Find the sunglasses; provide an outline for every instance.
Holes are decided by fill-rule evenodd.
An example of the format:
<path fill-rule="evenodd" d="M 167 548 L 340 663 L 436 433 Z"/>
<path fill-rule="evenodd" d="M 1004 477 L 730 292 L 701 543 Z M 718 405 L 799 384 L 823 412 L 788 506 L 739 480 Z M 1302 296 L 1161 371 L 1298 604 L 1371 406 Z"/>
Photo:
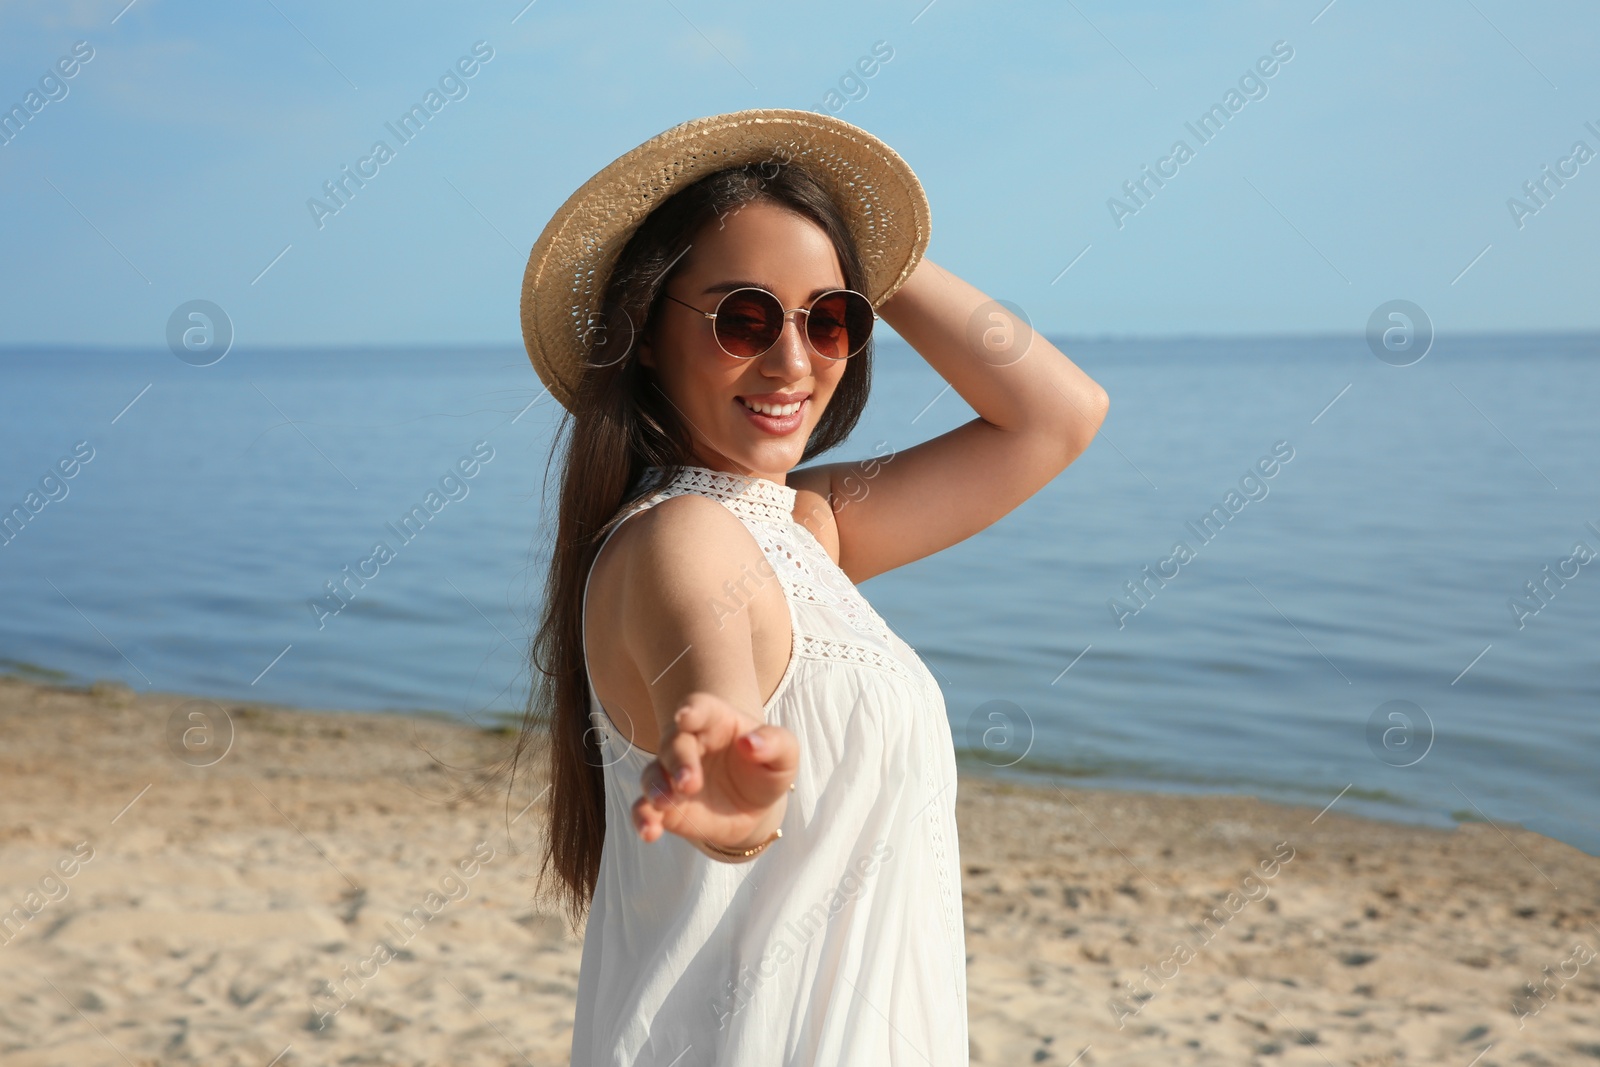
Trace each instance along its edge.
<path fill-rule="evenodd" d="M 778 341 L 788 314 L 775 294 L 759 287 L 744 287 L 725 294 L 712 312 L 706 312 L 668 294 L 663 295 L 696 311 L 712 322 L 715 339 L 725 353 L 740 359 L 750 359 L 768 352 Z M 813 351 L 825 358 L 841 361 L 862 351 L 870 338 L 876 314 L 867 298 L 861 293 L 845 288 L 821 293 L 807 306 L 791 310 L 805 315 L 805 335 Z"/>

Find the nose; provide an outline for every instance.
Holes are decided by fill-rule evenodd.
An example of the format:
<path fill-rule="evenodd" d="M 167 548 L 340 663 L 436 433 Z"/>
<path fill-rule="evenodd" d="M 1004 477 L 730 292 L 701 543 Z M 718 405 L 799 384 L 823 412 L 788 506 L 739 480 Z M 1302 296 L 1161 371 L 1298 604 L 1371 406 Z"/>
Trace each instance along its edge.
<path fill-rule="evenodd" d="M 764 371 L 771 375 L 793 380 L 804 377 L 810 373 L 813 354 L 805 334 L 804 320 L 800 317 L 806 313 L 804 309 L 792 309 L 784 315 L 784 325 L 779 338 L 762 357 Z"/>

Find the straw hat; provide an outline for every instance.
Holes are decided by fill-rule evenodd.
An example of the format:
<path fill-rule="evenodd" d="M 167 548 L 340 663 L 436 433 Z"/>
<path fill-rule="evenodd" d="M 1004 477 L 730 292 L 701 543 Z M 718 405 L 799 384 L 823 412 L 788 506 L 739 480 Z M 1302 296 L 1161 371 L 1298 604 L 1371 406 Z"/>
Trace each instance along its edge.
<path fill-rule="evenodd" d="M 930 237 L 930 211 L 924 191 L 910 166 L 882 141 L 858 127 L 829 115 L 797 109 L 750 109 L 691 120 L 660 133 L 610 163 L 574 192 L 553 216 L 532 248 L 522 286 L 521 319 L 525 345 L 536 372 L 554 397 L 570 410 L 587 353 L 584 336 L 587 323 L 599 323 L 606 283 L 622 247 L 651 210 L 677 190 L 712 171 L 747 163 L 795 161 L 808 165 L 830 191 L 858 245 L 866 274 L 866 295 L 876 310 L 899 289 L 921 258 Z"/>

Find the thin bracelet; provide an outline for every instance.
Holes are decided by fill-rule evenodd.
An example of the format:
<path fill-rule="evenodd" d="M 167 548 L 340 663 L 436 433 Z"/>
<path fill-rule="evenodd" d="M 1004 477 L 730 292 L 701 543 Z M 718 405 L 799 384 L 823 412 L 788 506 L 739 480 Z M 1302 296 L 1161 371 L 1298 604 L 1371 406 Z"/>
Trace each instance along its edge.
<path fill-rule="evenodd" d="M 742 850 L 729 850 L 708 843 L 703 843 L 705 848 L 721 856 L 732 858 L 746 858 L 759 853 L 774 841 L 783 835 L 780 827 L 765 841 L 751 848 Z"/>
<path fill-rule="evenodd" d="M 757 854 L 766 849 L 769 844 L 782 837 L 782 828 L 777 828 L 769 838 L 757 845 L 747 849 L 727 849 L 707 843 L 703 843 L 705 848 L 722 856 L 733 858 L 747 858 Z M 792 782 L 789 787 L 790 792 L 795 789 Z"/>

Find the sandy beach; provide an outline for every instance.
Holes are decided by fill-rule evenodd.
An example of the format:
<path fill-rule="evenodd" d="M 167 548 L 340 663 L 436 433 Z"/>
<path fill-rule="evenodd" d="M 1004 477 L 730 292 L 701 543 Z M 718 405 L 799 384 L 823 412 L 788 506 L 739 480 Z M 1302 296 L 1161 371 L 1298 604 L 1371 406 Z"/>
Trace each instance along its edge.
<path fill-rule="evenodd" d="M 541 781 L 520 780 L 514 798 L 497 786 L 480 801 L 447 802 L 457 785 L 504 750 L 507 735 L 439 719 L 304 710 L 131 691 L 114 683 L 70 689 L 8 676 L 0 679 L 0 1062 L 10 1067 L 133 1065 L 541 1065 L 566 1063 L 582 935 L 532 899 Z M 959 782 L 958 804 L 974 1064 L 1348 1065 L 1447 1064 L 1469 1067 L 1600 1063 L 1600 859 L 1518 827 L 1467 822 L 1450 831 L 1392 824 L 1238 797 L 1195 797 L 1021 787 L 970 776 Z"/>

